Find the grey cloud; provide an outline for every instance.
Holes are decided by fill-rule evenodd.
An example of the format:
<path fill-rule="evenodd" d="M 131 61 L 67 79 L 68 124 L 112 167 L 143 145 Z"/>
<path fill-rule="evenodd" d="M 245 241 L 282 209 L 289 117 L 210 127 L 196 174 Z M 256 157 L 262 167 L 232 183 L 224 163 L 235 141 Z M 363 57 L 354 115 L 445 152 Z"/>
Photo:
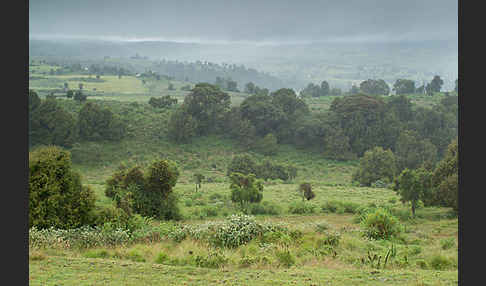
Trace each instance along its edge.
<path fill-rule="evenodd" d="M 410 1 L 377 0 L 357 1 L 292 1 L 288 0 L 272 1 L 237 1 L 225 0 L 191 1 L 187 0 L 173 1 L 82 1 L 30 0 L 29 5 L 29 27 L 31 36 L 42 35 L 86 36 L 95 37 L 140 38 L 179 39 L 205 41 L 291 42 L 299 41 L 314 42 L 335 40 L 348 41 L 367 41 L 446 39 L 457 39 L 457 1 L 442 0 Z"/>

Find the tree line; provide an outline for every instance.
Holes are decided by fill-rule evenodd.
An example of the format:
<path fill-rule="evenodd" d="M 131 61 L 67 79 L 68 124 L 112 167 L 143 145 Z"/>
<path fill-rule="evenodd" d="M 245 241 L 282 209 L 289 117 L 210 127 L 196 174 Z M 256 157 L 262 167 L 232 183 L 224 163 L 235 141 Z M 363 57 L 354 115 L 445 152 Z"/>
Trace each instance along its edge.
<path fill-rule="evenodd" d="M 403 159 L 400 164 L 405 165 L 414 160 L 414 150 L 421 154 L 421 158 L 429 158 L 433 161 L 443 156 L 449 142 L 458 134 L 458 97 L 450 95 L 445 97 L 436 105 L 431 108 L 414 106 L 409 98 L 403 95 L 396 95 L 384 98 L 379 96 L 360 94 L 338 97 L 333 100 L 328 111 L 311 113 L 306 102 L 291 89 L 283 88 L 270 93 L 253 94 L 245 98 L 239 106 L 230 106 L 230 96 L 217 86 L 207 83 L 198 83 L 189 93 L 182 104 L 171 114 L 168 125 L 170 139 L 178 143 L 188 143 L 194 137 L 212 134 L 220 134 L 236 140 L 242 147 L 271 155 L 276 152 L 278 144 L 291 144 L 297 147 L 317 151 L 327 158 L 337 160 L 348 160 L 362 157 L 367 150 L 377 146 L 397 152 Z"/>
<path fill-rule="evenodd" d="M 345 94 L 349 95 L 360 94 L 358 93 L 369 95 L 389 95 L 391 91 L 394 91 L 396 95 L 415 94 L 413 93 L 432 95 L 440 92 L 444 81 L 436 74 L 430 82 L 416 88 L 414 80 L 404 79 L 397 79 L 391 88 L 383 79 L 368 79 L 361 82 L 359 86 L 354 85 Z M 331 88 L 328 82 L 324 80 L 318 85 L 310 83 L 300 92 L 300 96 L 305 97 L 337 96 L 344 94 L 339 88 Z M 456 79 L 454 91 L 458 93 L 458 81 Z"/>
<path fill-rule="evenodd" d="M 28 130 L 29 136 L 29 146 L 40 145 L 55 145 L 65 147 L 72 147 L 75 142 L 83 141 L 99 141 L 103 140 L 118 141 L 122 139 L 126 133 L 126 126 L 124 122 L 110 110 L 91 102 L 85 103 L 79 112 L 77 118 L 66 111 L 52 98 L 40 99 L 35 91 L 29 90 L 29 126 Z"/>

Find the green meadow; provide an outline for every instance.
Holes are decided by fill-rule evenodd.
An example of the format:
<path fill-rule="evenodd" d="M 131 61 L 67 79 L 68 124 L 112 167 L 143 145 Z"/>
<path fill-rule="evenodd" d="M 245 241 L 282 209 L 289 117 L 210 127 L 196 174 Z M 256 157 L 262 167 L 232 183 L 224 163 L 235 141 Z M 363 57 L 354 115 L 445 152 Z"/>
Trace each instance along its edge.
<path fill-rule="evenodd" d="M 50 71 L 50 66 L 36 66 L 31 75 L 44 78 L 29 81 L 29 87 L 46 96 L 50 90 L 61 90 L 65 81 L 74 90 L 82 82 L 89 96 L 87 100 L 109 108 L 127 124 L 127 137 L 120 142 L 77 142 L 70 150 L 74 169 L 82 175 L 82 182 L 95 190 L 97 206 L 115 205 L 105 194 L 106 182 L 121 164 L 146 167 L 156 159 L 171 159 L 177 163 L 180 175 L 174 190 L 179 196 L 178 203 L 184 218 L 179 222 L 152 221 L 153 227 L 172 229 L 184 226 L 202 227 L 206 224 L 222 222 L 240 210 L 231 202 L 230 182 L 225 172 L 235 154 L 250 153 L 258 163 L 268 159 L 278 163 L 291 163 L 298 168 L 297 177 L 290 181 L 274 180 L 265 181 L 261 207 L 252 210 L 256 222 L 285 226 L 292 234 L 288 237 L 270 237 L 263 235 L 235 248 L 217 248 L 207 241 L 189 236 L 176 240 L 167 231 L 151 239 L 113 245 L 80 248 L 64 244 L 55 244 L 39 247 L 29 246 L 29 285 L 36 285 L 458 285 L 458 220 L 448 208 L 430 207 L 418 207 L 416 217 L 411 216 L 410 205 L 402 203 L 396 192 L 388 188 L 360 187 L 351 182 L 351 176 L 358 166 L 359 160 L 342 162 L 325 159 L 318 151 L 301 150 L 291 145 L 279 145 L 275 156 L 266 156 L 243 149 L 238 143 L 221 135 L 200 137 L 187 144 L 174 144 L 167 139 L 167 121 L 173 109 L 155 109 L 148 104 L 149 97 L 171 95 L 181 104 L 188 91 L 179 90 L 189 82 L 170 81 L 176 90 L 168 90 L 169 81 L 164 79 L 143 81 L 133 76 L 100 76 L 101 82 L 84 81 L 87 75 L 48 75 L 39 73 Z M 388 208 L 397 217 L 402 228 L 401 234 L 392 240 L 373 240 L 365 237 L 359 220 L 360 210 L 377 206 Z M 433 96 L 409 95 L 415 105 L 429 107 L 439 102 L 443 94 Z M 323 111 L 328 109 L 334 97 L 306 99 L 312 111 Z M 301 182 L 310 182 L 316 197 L 305 203 L 297 190 Z M 74 116 L 83 106 L 70 99 L 59 98 L 58 103 Z M 230 92 L 232 105 L 239 105 L 248 94 Z M 194 176 L 197 172 L 203 174 L 205 179 L 200 190 L 196 191 Z M 60 98 L 63 92 L 55 92 Z"/>

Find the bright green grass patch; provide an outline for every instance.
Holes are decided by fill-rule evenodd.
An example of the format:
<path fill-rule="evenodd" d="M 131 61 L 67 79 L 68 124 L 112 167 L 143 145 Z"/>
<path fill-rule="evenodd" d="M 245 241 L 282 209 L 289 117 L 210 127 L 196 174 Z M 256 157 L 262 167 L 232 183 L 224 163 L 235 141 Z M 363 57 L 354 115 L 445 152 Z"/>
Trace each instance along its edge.
<path fill-rule="evenodd" d="M 109 75 L 101 76 L 102 82 L 87 82 L 76 80 L 71 80 L 69 79 L 88 78 L 90 76 L 82 75 L 58 75 L 54 76 L 45 76 L 49 79 L 43 80 L 29 81 L 29 88 L 34 90 L 38 88 L 62 88 L 64 82 L 68 83 L 71 89 L 79 89 L 79 83 L 83 83 L 83 89 L 87 91 L 92 91 L 95 87 L 97 92 L 124 94 L 142 94 L 148 92 L 148 90 L 139 79 L 133 76 L 123 76 L 121 79 L 114 75 Z M 93 75 L 91 78 L 95 78 Z"/>

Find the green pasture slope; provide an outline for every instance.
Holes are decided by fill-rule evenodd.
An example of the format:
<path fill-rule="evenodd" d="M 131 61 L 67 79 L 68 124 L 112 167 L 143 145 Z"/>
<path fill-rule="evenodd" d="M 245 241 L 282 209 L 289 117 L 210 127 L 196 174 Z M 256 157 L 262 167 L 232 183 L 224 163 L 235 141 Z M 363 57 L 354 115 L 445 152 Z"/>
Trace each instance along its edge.
<path fill-rule="evenodd" d="M 457 256 L 458 222 L 446 208 L 418 208 L 416 219 L 410 219 L 409 205 L 401 203 L 395 192 L 389 189 L 357 187 L 351 183 L 351 176 L 359 161 L 341 162 L 324 159 L 318 153 L 300 150 L 288 145 L 279 145 L 277 154 L 269 157 L 250 152 L 260 162 L 266 158 L 281 163 L 292 163 L 298 167 L 298 176 L 291 182 L 272 180 L 265 182 L 262 205 L 273 209 L 276 214 L 255 215 L 258 221 L 287 224 L 291 229 L 302 231 L 303 237 L 287 246 L 295 261 L 291 267 L 283 266 L 277 255 L 282 246 L 270 247 L 260 241 L 254 241 L 234 249 L 223 251 L 229 261 L 224 266 L 213 268 L 198 267 L 192 263 L 191 253 L 206 255 L 214 249 L 203 243 L 188 238 L 178 243 L 166 238 L 160 241 L 96 249 L 29 249 L 29 285 L 36 285 L 440 285 L 458 285 Z M 172 110 L 157 110 L 147 103 L 150 97 L 169 94 L 178 98 L 180 104 L 186 93 L 179 88 L 189 83 L 173 81 L 176 91 L 167 91 L 168 81 L 164 80 L 142 84 L 139 78 L 102 76 L 103 82 L 85 83 L 90 92 L 88 99 L 112 110 L 128 123 L 128 137 L 120 142 L 84 142 L 75 144 L 71 149 L 74 168 L 82 174 L 83 183 L 92 187 L 96 194 L 98 205 L 109 205 L 113 202 L 104 195 L 105 182 L 122 162 L 128 165 L 140 164 L 146 166 L 158 158 L 168 158 L 177 162 L 181 175 L 174 191 L 180 195 L 179 203 L 184 219 L 181 224 L 199 224 L 220 220 L 238 211 L 230 200 L 229 182 L 225 174 L 233 156 L 246 152 L 233 141 L 220 136 L 197 138 L 190 144 L 173 144 L 167 140 L 167 121 Z M 394 209 L 405 229 L 401 240 L 392 242 L 367 240 L 360 234 L 360 225 L 356 221 L 356 209 L 371 204 L 388 206 Z M 318 229 L 323 226 L 341 234 L 340 244 L 335 247 L 336 255 L 317 255 L 312 251 L 325 236 Z M 80 78 L 80 75 L 59 76 L 41 75 L 47 79 L 29 80 L 29 87 L 45 95 L 51 89 L 59 89 L 68 78 Z M 397 248 L 397 256 L 385 269 L 358 262 L 370 253 L 383 254 L 393 243 Z M 310 182 L 316 195 L 314 199 L 305 203 L 312 211 L 305 213 L 292 213 L 290 209 L 303 200 L 296 191 L 300 182 Z M 327 110 L 333 100 L 329 98 L 306 99 L 314 111 Z M 431 96 L 409 95 L 417 105 L 432 105 L 444 95 Z M 76 114 L 82 106 L 72 100 L 63 99 L 58 102 L 68 111 Z M 249 254 L 258 257 L 268 257 L 268 262 L 243 265 L 242 260 Z M 194 173 L 202 173 L 206 178 L 201 191 L 195 192 Z M 232 104 L 238 105 L 247 94 L 232 92 Z M 158 258 L 161 252 L 167 254 L 170 259 L 162 261 Z M 77 81 L 67 81 L 71 89 L 77 87 Z M 333 210 L 325 205 L 337 206 Z M 41 67 L 47 72 L 50 67 Z"/>

